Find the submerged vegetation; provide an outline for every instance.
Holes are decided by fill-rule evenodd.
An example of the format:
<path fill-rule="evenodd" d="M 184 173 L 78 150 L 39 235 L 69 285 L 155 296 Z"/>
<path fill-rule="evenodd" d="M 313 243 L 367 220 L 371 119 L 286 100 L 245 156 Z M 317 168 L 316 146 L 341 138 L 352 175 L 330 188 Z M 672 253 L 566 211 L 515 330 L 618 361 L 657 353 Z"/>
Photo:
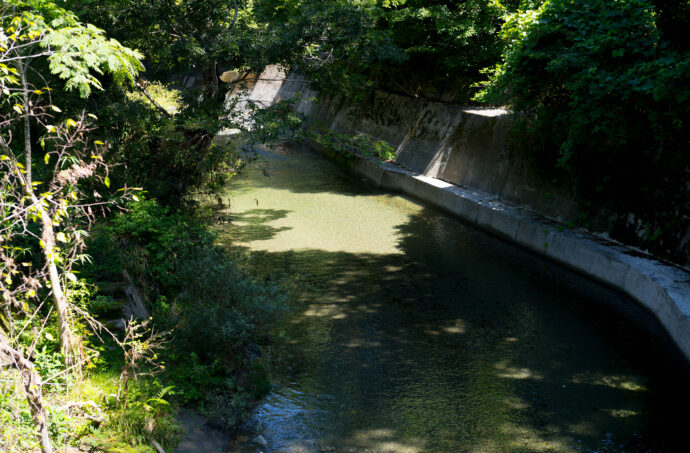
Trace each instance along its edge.
<path fill-rule="evenodd" d="M 247 162 L 245 147 L 304 137 L 293 99 L 264 110 L 247 106 L 242 114 L 229 111 L 246 85 L 269 63 L 300 70 L 320 92 L 344 100 L 365 102 L 375 89 L 431 99 L 450 92 L 449 101 L 508 105 L 516 117 L 513 146 L 528 149 L 550 173 L 571 172 L 591 206 L 616 205 L 639 215 L 649 247 L 668 255 L 665 240 L 690 244 L 687 234 L 690 204 L 688 134 L 690 83 L 689 2 L 658 0 L 585 1 L 581 0 L 397 0 L 333 1 L 299 0 L 175 1 L 91 0 L 85 1 L 5 0 L 0 6 L 0 348 L 0 448 L 9 451 L 51 450 L 70 445 L 106 451 L 153 451 L 155 444 L 171 449 L 181 432 L 174 419 L 176 405 L 194 404 L 225 427 L 235 427 L 245 421 L 255 401 L 267 392 L 273 345 L 270 328 L 286 311 L 285 291 L 277 283 L 256 280 L 244 270 L 242 255 L 215 247 L 202 197 L 215 195 Z M 312 131 L 306 137 L 331 150 L 395 158 L 391 146 L 374 138 Z M 224 141 L 214 139 L 223 129 L 245 131 Z M 219 74 L 232 69 L 237 78 L 220 84 Z"/>

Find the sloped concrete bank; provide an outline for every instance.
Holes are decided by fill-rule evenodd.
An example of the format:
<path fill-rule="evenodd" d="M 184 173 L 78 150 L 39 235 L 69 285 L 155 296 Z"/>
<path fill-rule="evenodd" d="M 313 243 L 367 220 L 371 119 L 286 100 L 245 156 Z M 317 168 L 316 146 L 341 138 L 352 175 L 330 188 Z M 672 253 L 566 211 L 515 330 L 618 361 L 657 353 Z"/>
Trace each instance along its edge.
<path fill-rule="evenodd" d="M 537 215 L 527 209 L 501 201 L 494 195 L 481 191 L 458 186 L 432 177 L 421 175 L 395 163 L 381 162 L 371 158 L 353 157 L 346 162 L 352 169 L 386 190 L 402 192 L 441 208 L 483 229 L 537 253 L 624 293 L 640 303 L 654 314 L 665 328 L 686 359 L 690 362 L 690 274 L 682 269 L 656 260 L 624 246 L 579 230 L 566 229 L 562 224 Z"/>
<path fill-rule="evenodd" d="M 354 157 L 346 163 L 382 188 L 403 192 L 439 207 L 475 225 L 623 292 L 651 311 L 659 320 L 690 363 L 690 272 L 609 240 L 581 231 L 566 228 L 564 224 L 578 215 L 578 201 L 566 182 L 555 186 L 541 176 L 527 156 L 516 156 L 507 152 L 505 145 L 508 118 L 504 111 L 470 109 L 407 98 L 380 92 L 369 102 L 371 109 L 365 113 L 325 98 L 316 103 L 309 100 L 318 96 L 300 74 L 286 74 L 270 66 L 247 98 L 261 105 L 270 105 L 280 100 L 300 96 L 297 110 L 315 123 L 332 131 L 351 135 L 364 134 L 387 141 L 396 148 L 396 163 L 382 163 L 368 158 Z M 631 214 L 601 213 L 601 231 L 609 231 L 614 222 L 623 223 L 633 229 L 639 220 L 631 219 Z"/>

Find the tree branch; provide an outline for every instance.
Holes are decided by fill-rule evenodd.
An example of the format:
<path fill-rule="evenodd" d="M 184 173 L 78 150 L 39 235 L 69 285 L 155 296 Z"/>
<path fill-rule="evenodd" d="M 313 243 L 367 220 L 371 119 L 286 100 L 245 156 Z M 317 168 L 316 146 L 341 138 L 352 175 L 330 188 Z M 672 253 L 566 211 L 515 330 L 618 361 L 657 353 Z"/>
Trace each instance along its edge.
<path fill-rule="evenodd" d="M 137 81 L 135 84 L 136 86 L 144 95 L 156 108 L 167 116 L 167 117 L 171 118 L 174 116 L 169 112 L 154 99 L 153 99 L 143 86 Z"/>

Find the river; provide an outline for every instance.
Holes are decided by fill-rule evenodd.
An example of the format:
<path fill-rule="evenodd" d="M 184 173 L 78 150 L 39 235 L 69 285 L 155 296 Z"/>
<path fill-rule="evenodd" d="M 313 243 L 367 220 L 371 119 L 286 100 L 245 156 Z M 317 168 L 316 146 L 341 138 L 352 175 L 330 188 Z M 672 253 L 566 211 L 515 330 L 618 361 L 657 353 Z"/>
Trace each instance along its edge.
<path fill-rule="evenodd" d="M 291 289 L 292 313 L 276 331 L 286 346 L 284 363 L 273 377 L 273 390 L 255 412 L 255 421 L 273 452 L 550 452 L 639 452 L 688 451 L 683 438 L 688 420 L 673 413 L 675 408 L 690 408 L 687 366 L 653 317 L 626 297 L 405 196 L 383 192 L 305 146 L 292 145 L 261 153 L 261 159 L 234 181 L 225 196 L 232 223 L 219 226 L 219 243 L 251 251 L 251 268 L 260 278 L 285 279 Z"/>

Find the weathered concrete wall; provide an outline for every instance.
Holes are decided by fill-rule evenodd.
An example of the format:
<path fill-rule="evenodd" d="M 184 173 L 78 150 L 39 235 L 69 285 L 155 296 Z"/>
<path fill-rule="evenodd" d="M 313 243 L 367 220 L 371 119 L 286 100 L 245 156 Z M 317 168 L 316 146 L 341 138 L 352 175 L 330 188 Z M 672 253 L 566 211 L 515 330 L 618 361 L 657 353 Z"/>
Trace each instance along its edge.
<path fill-rule="evenodd" d="M 670 265 L 617 243 L 582 231 L 565 228 L 559 221 L 567 221 L 577 215 L 577 203 L 574 193 L 564 184 L 554 187 L 540 175 L 528 157 L 512 154 L 506 146 L 508 119 L 506 112 L 499 110 L 479 110 L 379 93 L 367 103 L 367 109 L 355 108 L 331 99 L 310 102 L 317 95 L 300 75 L 291 75 L 282 83 L 263 86 L 260 92 L 249 96 L 263 103 L 301 96 L 298 110 L 308 116 L 310 120 L 337 132 L 355 134 L 363 133 L 387 141 L 396 148 L 397 163 L 383 163 L 365 158 L 352 158 L 348 163 L 356 171 L 384 188 L 404 192 L 442 208 L 482 228 L 615 288 L 628 295 L 650 310 L 660 321 L 684 355 L 690 362 L 690 272 L 680 267 Z M 278 76 L 272 72 L 265 75 L 272 79 Z"/>
<path fill-rule="evenodd" d="M 386 141 L 396 149 L 396 162 L 420 174 L 491 193 L 501 199 L 527 207 L 546 216 L 565 222 L 576 220 L 579 213 L 578 204 L 568 184 L 555 185 L 538 172 L 531 158 L 510 150 L 506 143 L 509 121 L 507 112 L 499 109 L 485 110 L 432 102 L 379 92 L 367 104 L 366 108 L 336 105 L 332 100 L 323 100 L 317 104 L 302 102 L 298 109 L 334 132 L 352 134 L 366 134 Z M 301 78 L 291 76 L 292 80 L 280 89 L 275 97 L 286 99 L 300 92 L 305 100 L 316 95 L 308 86 L 300 85 Z"/>

